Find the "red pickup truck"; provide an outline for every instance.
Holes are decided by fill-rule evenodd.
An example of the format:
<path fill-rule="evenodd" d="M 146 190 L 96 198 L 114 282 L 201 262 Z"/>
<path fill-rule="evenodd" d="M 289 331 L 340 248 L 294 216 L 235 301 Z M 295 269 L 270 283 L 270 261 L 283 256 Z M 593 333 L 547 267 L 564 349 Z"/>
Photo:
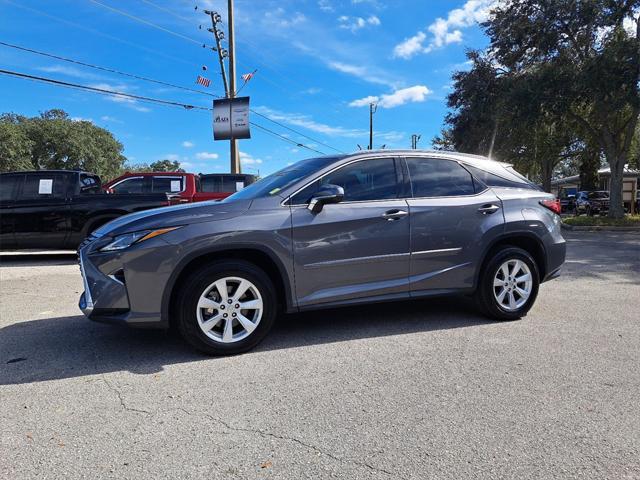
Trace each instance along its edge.
<path fill-rule="evenodd" d="M 255 181 L 255 176 L 242 174 L 211 174 L 199 175 L 191 173 L 175 172 L 151 172 L 131 173 L 127 172 L 121 176 L 103 185 L 103 189 L 108 193 L 121 194 L 166 193 L 169 197 L 172 204 L 196 202 L 211 200 L 221 200 L 250 184 Z"/>

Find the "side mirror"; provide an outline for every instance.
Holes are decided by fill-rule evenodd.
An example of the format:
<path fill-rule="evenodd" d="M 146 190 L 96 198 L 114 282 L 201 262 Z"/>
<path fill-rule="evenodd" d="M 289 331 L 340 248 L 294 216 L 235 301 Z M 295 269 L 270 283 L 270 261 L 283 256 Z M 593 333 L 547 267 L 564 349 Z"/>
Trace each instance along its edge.
<path fill-rule="evenodd" d="M 309 203 L 308 208 L 312 213 L 319 213 L 325 204 L 333 204 L 340 203 L 344 198 L 344 190 L 342 187 L 335 185 L 327 184 L 322 186 L 320 190 L 314 194 Z"/>

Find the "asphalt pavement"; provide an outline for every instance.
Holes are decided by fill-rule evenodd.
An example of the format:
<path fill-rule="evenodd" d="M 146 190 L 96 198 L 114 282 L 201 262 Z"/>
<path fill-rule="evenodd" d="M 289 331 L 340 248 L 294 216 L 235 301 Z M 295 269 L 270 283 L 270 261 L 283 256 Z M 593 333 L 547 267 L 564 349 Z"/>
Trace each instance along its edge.
<path fill-rule="evenodd" d="M 257 350 L 235 357 L 209 358 L 194 352 L 178 338 L 163 332 L 130 330 L 89 322 L 76 307 L 82 284 L 74 255 L 0 255 L 0 479 L 62 478 L 283 479 L 441 479 L 529 478 L 640 479 L 640 233 L 570 232 L 568 237 L 568 261 L 560 278 L 542 285 L 537 303 L 525 320 L 497 324 L 478 315 L 466 299 L 438 299 L 316 312 L 284 317 Z"/>

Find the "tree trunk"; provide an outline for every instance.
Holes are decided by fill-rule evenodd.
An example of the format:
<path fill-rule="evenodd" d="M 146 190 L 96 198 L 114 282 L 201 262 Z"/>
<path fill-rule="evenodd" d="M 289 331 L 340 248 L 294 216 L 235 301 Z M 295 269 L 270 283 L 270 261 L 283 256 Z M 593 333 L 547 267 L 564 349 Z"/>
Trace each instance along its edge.
<path fill-rule="evenodd" d="M 613 155 L 607 154 L 607 159 L 609 163 L 611 172 L 610 183 L 610 203 L 608 215 L 611 218 L 624 218 L 623 193 L 623 183 L 625 159 L 623 156 Z"/>
<path fill-rule="evenodd" d="M 549 160 L 543 160 L 541 165 L 542 169 L 541 171 L 542 181 L 542 186 L 545 192 L 551 192 L 551 185 L 553 169 L 554 166 L 552 164 Z"/>

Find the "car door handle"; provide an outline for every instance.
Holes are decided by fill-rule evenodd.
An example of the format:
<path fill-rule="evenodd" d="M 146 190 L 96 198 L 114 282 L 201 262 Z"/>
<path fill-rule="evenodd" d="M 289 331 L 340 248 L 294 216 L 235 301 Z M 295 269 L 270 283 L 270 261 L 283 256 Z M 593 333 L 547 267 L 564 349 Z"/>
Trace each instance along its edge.
<path fill-rule="evenodd" d="M 396 209 L 386 211 L 383 215 L 381 216 L 389 221 L 393 221 L 398 220 L 409 215 L 407 211 Z"/>
<path fill-rule="evenodd" d="M 479 212 L 485 215 L 492 214 L 499 210 L 501 208 L 498 206 L 493 204 L 490 204 L 486 205 L 481 206 L 483 207 L 478 208 L 478 212 Z"/>

